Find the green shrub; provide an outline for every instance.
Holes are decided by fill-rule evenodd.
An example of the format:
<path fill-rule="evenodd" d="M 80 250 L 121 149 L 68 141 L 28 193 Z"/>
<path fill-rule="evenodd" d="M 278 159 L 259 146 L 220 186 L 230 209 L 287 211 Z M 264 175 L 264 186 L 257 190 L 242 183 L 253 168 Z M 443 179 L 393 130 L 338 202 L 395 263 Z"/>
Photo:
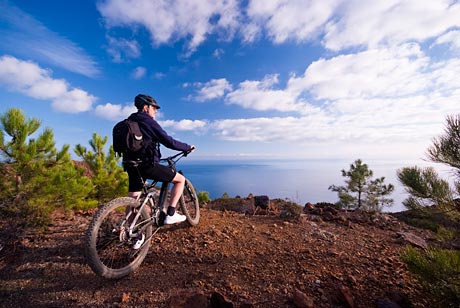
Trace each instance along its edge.
<path fill-rule="evenodd" d="M 336 203 L 324 202 L 319 202 L 315 204 L 316 207 L 320 207 L 322 208 L 329 207 L 337 209 L 341 209 L 341 208 L 340 204 Z"/>
<path fill-rule="evenodd" d="M 275 208 L 280 212 L 280 216 L 284 218 L 296 218 L 300 217 L 300 216 L 303 211 L 303 207 L 296 203 L 291 201 L 279 199 L 276 199 L 272 200 L 272 204 L 273 203 Z"/>
<path fill-rule="evenodd" d="M 437 229 L 436 237 L 439 241 L 444 242 L 448 242 L 454 240 L 455 240 L 456 232 L 456 230 L 452 228 L 448 228 L 443 226 L 439 226 L 438 231 Z"/>
<path fill-rule="evenodd" d="M 229 199 L 230 197 L 227 192 L 224 192 L 222 196 L 221 195 L 221 199 Z"/>
<path fill-rule="evenodd" d="M 427 208 L 413 209 L 392 214 L 400 220 L 408 224 L 416 227 L 425 229 L 430 230 L 437 233 L 439 228 L 443 227 L 450 230 L 459 228 L 459 222 L 454 220 L 449 213 L 444 212 L 435 207 L 425 207 Z"/>
<path fill-rule="evenodd" d="M 439 227 L 436 223 L 431 220 L 427 218 L 408 218 L 407 221 L 408 224 L 416 227 L 424 229 L 434 231 L 432 232 L 437 232 Z"/>
<path fill-rule="evenodd" d="M 403 253 L 403 261 L 407 264 L 410 271 L 416 274 L 420 279 L 422 284 L 428 292 L 432 293 L 439 302 L 442 307 L 455 307 L 460 301 L 460 251 L 456 250 L 449 250 L 437 248 L 431 248 L 424 252 L 409 246 Z"/>
<path fill-rule="evenodd" d="M 64 145 L 60 151 L 55 146 L 54 135 L 51 129 L 46 128 L 41 132 L 37 131 L 41 125 L 41 121 L 34 118 L 28 119 L 20 109 L 12 108 L 0 117 L 0 216 L 15 217 L 15 224 L 26 226 L 46 226 L 51 220 L 50 214 L 57 208 L 68 210 L 74 209 L 78 206 L 84 206 L 92 202 L 86 198 L 93 188 L 90 180 L 82 176 L 82 172 L 74 164 L 68 150 L 70 146 Z"/>
<path fill-rule="evenodd" d="M 206 203 L 210 201 L 209 192 L 203 191 L 202 191 L 198 193 L 198 199 L 200 204 Z"/>
<path fill-rule="evenodd" d="M 290 218 L 288 217 L 296 218 L 300 217 L 301 213 L 303 212 L 303 208 L 299 205 L 293 202 L 285 202 L 282 207 L 283 209 L 283 217 L 285 217 Z"/>

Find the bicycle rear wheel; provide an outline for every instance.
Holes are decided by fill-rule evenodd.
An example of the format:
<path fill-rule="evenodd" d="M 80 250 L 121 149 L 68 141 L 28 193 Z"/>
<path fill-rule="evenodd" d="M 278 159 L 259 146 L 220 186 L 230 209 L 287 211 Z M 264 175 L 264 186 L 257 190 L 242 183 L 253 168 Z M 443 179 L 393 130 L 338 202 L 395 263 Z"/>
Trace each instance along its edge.
<path fill-rule="evenodd" d="M 200 211 L 198 198 L 194 187 L 190 181 L 186 178 L 184 189 L 179 201 L 181 209 L 183 213 L 186 217 L 188 222 L 191 226 L 198 225 L 200 218 Z"/>
<path fill-rule="evenodd" d="M 150 216 L 146 207 L 144 207 L 138 220 L 134 233 L 143 233 L 145 237 L 145 241 L 141 247 L 136 250 L 132 248 L 136 239 L 129 237 L 127 230 L 129 226 L 126 220 L 126 208 L 134 208 L 140 204 L 134 198 L 122 197 L 110 201 L 98 210 L 90 223 L 85 236 L 85 255 L 87 263 L 96 274 L 105 278 L 114 279 L 119 279 L 129 274 L 138 268 L 146 256 L 150 245 L 150 238 L 152 234 L 152 225 L 150 221 Z"/>

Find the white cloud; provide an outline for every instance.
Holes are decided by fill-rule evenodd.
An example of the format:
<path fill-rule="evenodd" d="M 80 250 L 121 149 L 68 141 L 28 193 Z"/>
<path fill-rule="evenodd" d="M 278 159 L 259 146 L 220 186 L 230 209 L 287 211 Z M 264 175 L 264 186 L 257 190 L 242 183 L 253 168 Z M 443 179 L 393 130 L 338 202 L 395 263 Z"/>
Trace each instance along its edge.
<path fill-rule="evenodd" d="M 206 127 L 206 121 L 200 120 L 191 120 L 185 119 L 183 120 L 177 121 L 171 120 L 159 121 L 159 123 L 163 126 L 161 127 L 170 128 L 177 131 L 189 131 L 200 130 Z"/>
<path fill-rule="evenodd" d="M 147 71 L 145 67 L 136 67 L 131 74 L 131 78 L 134 79 L 138 80 L 144 78 L 146 75 Z"/>
<path fill-rule="evenodd" d="M 123 118 L 127 118 L 130 114 L 136 112 L 137 110 L 133 105 L 132 103 L 124 105 L 107 103 L 107 104 L 103 105 L 99 105 L 95 107 L 95 114 L 99 117 L 110 120 L 117 121 L 118 121 Z"/>
<path fill-rule="evenodd" d="M 460 49 L 460 31 L 456 30 L 452 30 L 443 35 L 439 36 L 436 40 L 433 45 L 447 44 L 449 45 L 451 50 L 455 51 Z"/>
<path fill-rule="evenodd" d="M 365 100 L 391 99 L 437 95 L 449 97 L 459 91 L 460 85 L 460 80 L 454 76 L 460 75 L 460 60 L 456 59 L 442 62 L 434 62 L 422 52 L 418 44 L 406 44 L 393 48 L 374 49 L 347 55 L 341 55 L 328 59 L 321 59 L 314 62 L 307 67 L 303 76 L 292 75 L 286 85 L 280 85 L 278 75 L 267 75 L 261 80 L 248 80 L 241 82 L 235 90 L 225 81 L 227 91 L 222 91 L 213 96 L 207 94 L 215 80 L 211 82 L 202 84 L 194 84 L 202 87 L 196 100 L 203 101 L 210 97 L 223 97 L 227 103 L 237 105 L 247 109 L 252 109 L 261 111 L 274 110 L 285 112 L 296 112 L 300 114 L 309 114 L 320 108 L 326 108 L 334 105 L 336 101 L 346 102 L 350 104 L 354 101 L 367 104 Z M 343 112 L 341 109 L 335 112 Z"/>
<path fill-rule="evenodd" d="M 40 22 L 18 8 L 8 4 L 4 0 L 0 4 L 0 20 L 4 21 L 7 26 L 0 31 L 0 46 L 3 51 L 20 55 L 28 58 L 42 61 L 65 69 L 69 71 L 84 75 L 90 77 L 96 77 L 100 75 L 100 71 L 96 62 L 80 47 L 68 39 L 58 34 L 47 28 Z"/>
<path fill-rule="evenodd" d="M 260 26 L 253 22 L 251 23 L 243 24 L 241 25 L 242 39 L 244 43 L 250 43 L 257 40 L 261 35 L 261 31 Z"/>
<path fill-rule="evenodd" d="M 200 88 L 198 91 L 197 95 L 194 99 L 200 102 L 220 98 L 224 96 L 226 92 L 231 91 L 232 87 L 227 80 L 222 78 L 223 79 L 213 79 L 208 82 L 204 83 L 205 84 L 200 83 L 194 84 Z M 185 83 L 183 87 L 188 87 Z"/>
<path fill-rule="evenodd" d="M 189 38 L 187 50 L 192 53 L 210 34 L 217 33 L 223 31 L 227 38 L 231 38 L 237 26 L 237 19 L 239 14 L 237 1 L 233 0 L 216 1 L 210 0 L 194 0 L 162 1 L 139 0 L 134 2 L 125 0 L 121 1 L 107 0 L 109 1 L 99 2 L 98 8 L 103 17 L 104 17 L 108 27 L 121 26 L 134 26 L 143 25 L 150 33 L 152 42 L 156 45 Z"/>
<path fill-rule="evenodd" d="M 131 114 L 138 111 L 137 110 L 132 103 L 124 104 L 126 105 L 107 103 L 103 105 L 99 105 L 95 107 L 95 112 L 96 116 L 109 120 L 116 121 L 120 121 L 120 119 L 126 118 Z M 202 131 L 206 128 L 207 122 L 203 120 L 194 120 L 184 119 L 179 121 L 171 120 L 158 120 L 158 118 L 163 118 L 162 114 L 157 114 L 157 119 L 158 123 L 164 128 L 168 128 L 175 131 L 196 131 L 194 132 Z"/>
<path fill-rule="evenodd" d="M 293 111 L 304 112 L 307 110 L 311 111 L 310 107 L 295 95 L 288 90 L 284 89 L 273 89 L 278 83 L 278 75 L 267 75 L 260 81 L 248 80 L 241 82 L 234 91 L 233 86 L 225 79 L 214 79 L 205 83 L 195 83 L 194 86 L 198 88 L 196 96 L 188 98 L 201 102 L 214 99 L 223 98 L 229 104 L 237 105 L 247 109 L 252 109 L 262 111 L 270 110 L 287 111 Z M 184 88 L 190 86 L 189 84 L 183 84 Z"/>
<path fill-rule="evenodd" d="M 161 72 L 157 72 L 153 74 L 153 78 L 159 80 L 164 79 L 166 76 L 166 74 Z"/>
<path fill-rule="evenodd" d="M 457 77 L 460 76 L 460 58 L 452 58 L 452 59 L 445 61 L 433 64 L 433 69 L 431 73 L 430 78 L 433 80 L 434 86 L 433 92 L 434 91 L 448 94 L 457 91 L 457 94 L 460 90 L 460 79 Z"/>
<path fill-rule="evenodd" d="M 139 24 L 148 30 L 154 45 L 168 44 L 181 40 L 186 42 L 187 55 L 191 55 L 211 34 L 217 34 L 221 39 L 232 40 L 237 32 L 244 42 L 252 42 L 261 38 L 267 38 L 278 45 L 287 41 L 306 42 L 323 37 L 323 44 L 326 48 L 337 51 L 352 47 L 361 46 L 375 48 L 416 41 L 423 42 L 460 26 L 460 3 L 447 0 L 393 0 L 389 1 L 333 0 L 316 1 L 312 0 L 276 0 L 266 1 L 250 0 L 245 7 L 235 0 L 216 1 L 208 0 L 180 0 L 171 2 L 142 0 L 134 2 L 126 0 L 108 0 L 99 3 L 98 7 L 109 28 L 117 26 L 126 26 L 135 29 Z M 455 43 L 457 39 L 446 37 L 442 39 Z M 155 12 L 155 18 L 151 17 L 151 12 Z"/>
<path fill-rule="evenodd" d="M 233 39 L 236 32 L 245 43 L 266 39 L 278 45 L 287 41 L 301 43 L 322 39 L 321 44 L 329 51 L 326 57 L 317 60 L 306 66 L 303 74 L 291 75 L 284 84 L 279 74 L 268 74 L 259 80 L 245 80 L 231 84 L 227 78 L 211 79 L 207 82 L 184 84 L 184 88 L 196 87 L 195 100 L 201 102 L 220 99 L 227 104 L 257 111 L 276 111 L 272 117 L 259 117 L 242 119 L 162 121 L 163 126 L 178 130 L 202 130 L 209 127 L 218 139 L 240 142 L 296 144 L 305 149 L 309 145 L 318 146 L 311 151 L 325 150 L 324 145 L 332 145 L 334 150 L 327 148 L 331 155 L 341 155 L 341 151 L 353 153 L 352 147 L 363 151 L 377 147 L 381 153 L 389 149 L 409 153 L 416 147 L 422 148 L 429 139 L 441 131 L 446 115 L 457 113 L 460 91 L 460 60 L 453 58 L 441 60 L 424 49 L 425 43 L 432 43 L 431 47 L 446 44 L 455 52 L 460 46 L 460 5 L 459 1 L 401 0 L 377 1 L 347 0 L 276 0 L 266 1 L 250 0 L 246 2 L 224 1 L 217 4 L 212 0 L 172 1 L 104 1 L 98 7 L 109 26 L 146 27 L 155 46 L 184 40 L 188 54 L 192 53 L 211 35 L 225 33 L 221 38 Z M 156 18 L 151 18 L 150 11 L 155 11 Z M 221 56 L 220 49 L 213 56 Z M 345 50 L 346 54 L 335 53 Z"/>
<path fill-rule="evenodd" d="M 339 11 L 334 12 L 338 15 L 329 21 L 325 29 L 326 33 L 324 43 L 327 48 L 337 50 L 360 45 L 372 48 L 383 45 L 395 45 L 409 41 L 422 41 L 439 35 L 451 28 L 460 26 L 460 3 L 449 0 L 440 0 L 436 1 L 426 0 L 407 0 L 373 1 L 350 0 L 343 3 Z"/>
<path fill-rule="evenodd" d="M 279 84 L 278 75 L 266 75 L 263 80 L 243 81 L 236 90 L 226 93 L 225 101 L 247 108 L 257 110 L 265 110 L 290 111 L 299 115 L 268 118 L 224 119 L 209 124 L 218 139 L 240 142 L 288 143 L 305 146 L 312 144 L 318 145 L 331 144 L 344 151 L 351 143 L 360 149 L 388 148 L 397 149 L 408 154 L 415 149 L 421 154 L 426 147 L 428 140 L 440 133 L 446 116 L 458 113 L 458 103 L 460 99 L 460 80 L 455 77 L 460 75 L 460 60 L 455 58 L 445 61 L 436 62 L 425 54 L 418 44 L 411 43 L 392 48 L 374 49 L 315 61 L 307 67 L 303 76 L 291 76 L 285 86 Z"/>
<path fill-rule="evenodd" d="M 381 155 L 396 157 L 403 155 L 410 156 L 423 154 L 430 140 L 441 133 L 446 116 L 458 113 L 458 102 L 460 98 L 460 92 L 455 90 L 445 95 L 435 92 L 428 94 L 403 97 L 351 98 L 332 100 L 311 112 L 294 116 L 263 118 L 229 119 L 218 120 L 211 123 L 210 127 L 217 138 L 235 142 L 249 142 L 278 143 L 281 149 L 289 144 L 304 149 L 309 149 L 308 155 L 320 155 L 330 157 L 339 157 L 346 154 L 351 156 L 364 153 L 368 155 Z M 320 151 L 325 149 L 329 149 L 324 154 Z"/>
<path fill-rule="evenodd" d="M 140 34 L 139 26 L 148 30 L 153 45 L 170 44 L 183 40 L 188 56 L 212 36 L 221 39 L 231 40 L 237 32 L 244 42 L 266 39 L 277 44 L 289 41 L 298 43 L 322 39 L 322 46 L 330 50 L 323 53 L 324 57 L 304 66 L 304 74 L 290 75 L 286 83 L 280 74 L 268 74 L 258 80 L 243 79 L 232 84 L 225 78 L 211 79 L 207 82 L 183 84 L 185 89 L 195 87 L 195 101 L 220 100 L 230 105 L 258 111 L 276 111 L 273 118 L 258 117 L 241 119 L 161 121 L 163 126 L 180 131 L 202 131 L 209 128 L 219 138 L 233 141 L 302 144 L 336 144 L 338 156 L 342 145 L 359 147 L 363 145 L 388 145 L 395 149 L 408 149 L 415 143 L 421 143 L 440 131 L 446 115 L 457 113 L 460 94 L 460 61 L 458 57 L 441 59 L 434 53 L 447 46 L 455 53 L 460 47 L 460 2 L 447 0 L 392 0 L 386 1 L 330 0 L 320 1 L 306 0 L 236 1 L 188 0 L 166 1 L 102 0 L 98 7 L 110 31 L 119 26 L 129 27 L 135 36 Z M 7 7 L 7 12 L 0 10 L 0 16 L 16 28 L 15 32 L 0 29 L 0 47 L 34 51 L 35 55 L 88 76 L 96 76 L 99 72 L 97 66 L 79 47 L 55 34 L 23 12 Z M 71 89 L 65 80 L 52 78 L 52 73 L 33 63 L 6 56 L 0 59 L 0 83 L 11 89 L 39 99 L 50 99 L 58 111 L 77 112 L 90 110 L 95 98 L 81 89 Z M 107 50 L 115 62 L 122 62 L 142 56 L 140 45 L 136 39 L 115 37 L 114 30 L 107 38 Z M 107 103 L 94 108 L 98 116 L 113 120 L 120 119 L 135 111 L 134 107 Z M 138 67 L 133 73 L 132 78 L 146 77 L 146 68 Z M 217 48 L 212 56 L 219 57 L 224 51 Z M 431 54 L 423 47 L 431 43 Z M 21 43 L 32 38 L 38 43 Z M 15 11 L 24 21 L 14 16 Z M 35 26 L 37 35 L 31 32 Z M 345 50 L 346 54 L 335 53 Z"/>
<path fill-rule="evenodd" d="M 304 103 L 297 101 L 296 95 L 285 89 L 273 89 L 279 83 L 278 75 L 266 75 L 262 81 L 250 81 L 248 80 L 240 83 L 238 88 L 227 95 L 226 100 L 231 104 L 239 105 L 245 108 L 258 110 L 261 111 L 271 110 L 288 111 L 299 111 L 303 109 Z"/>
<path fill-rule="evenodd" d="M 225 53 L 225 50 L 221 48 L 216 48 L 218 49 L 215 49 L 213 53 L 213 57 L 218 58 L 216 59 L 220 59 Z"/>
<path fill-rule="evenodd" d="M 248 3 L 247 14 L 250 19 L 249 34 L 245 35 L 245 39 L 251 41 L 257 37 L 256 33 L 265 29 L 268 37 L 276 43 L 282 43 L 290 39 L 298 41 L 304 41 L 312 38 L 318 34 L 321 28 L 330 18 L 341 1 L 337 0 L 311 1 L 313 0 L 283 0 L 263 1 L 253 0 Z"/>
<path fill-rule="evenodd" d="M 108 55 L 109 54 L 114 62 L 119 63 L 124 62 L 130 59 L 137 58 L 141 55 L 141 49 L 139 43 L 135 40 L 129 40 L 121 38 L 115 38 L 107 35 L 107 40 L 109 45 L 107 48 Z"/>
<path fill-rule="evenodd" d="M 53 99 L 52 105 L 55 110 L 63 112 L 72 113 L 78 113 L 90 110 L 95 99 L 95 97 L 80 89 L 72 89 Z"/>
<path fill-rule="evenodd" d="M 19 92 L 31 97 L 38 99 L 53 100 L 52 107 L 60 112 L 77 113 L 90 110 L 96 98 L 90 94 L 80 89 L 73 88 L 72 90 L 65 80 L 59 79 L 53 79 L 51 76 L 51 71 L 43 69 L 33 62 L 20 60 L 14 57 L 8 56 L 2 56 L 0 59 L 0 84 L 2 84 L 12 91 Z"/>
<path fill-rule="evenodd" d="M 429 76 L 423 72 L 428 68 L 429 60 L 421 51 L 417 44 L 409 44 L 395 48 L 368 50 L 354 54 L 342 55 L 329 59 L 321 59 L 314 62 L 306 69 L 304 76 L 298 78 L 294 77 L 289 80 L 289 88 L 299 92 L 308 90 L 318 99 L 328 99 L 372 97 L 403 96 L 410 94 L 416 94 L 427 89 L 430 85 Z"/>

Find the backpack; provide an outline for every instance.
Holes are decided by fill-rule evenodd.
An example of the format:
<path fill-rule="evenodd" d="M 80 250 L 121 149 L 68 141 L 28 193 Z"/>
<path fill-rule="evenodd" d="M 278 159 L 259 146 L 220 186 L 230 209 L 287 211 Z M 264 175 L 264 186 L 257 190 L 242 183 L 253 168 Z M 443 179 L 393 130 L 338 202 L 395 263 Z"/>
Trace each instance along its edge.
<path fill-rule="evenodd" d="M 116 154 L 121 155 L 128 152 L 131 153 L 135 153 L 141 150 L 144 146 L 143 141 L 143 137 L 138 124 L 136 121 L 126 119 L 117 123 L 113 128 L 112 134 L 113 136 L 113 148 Z"/>

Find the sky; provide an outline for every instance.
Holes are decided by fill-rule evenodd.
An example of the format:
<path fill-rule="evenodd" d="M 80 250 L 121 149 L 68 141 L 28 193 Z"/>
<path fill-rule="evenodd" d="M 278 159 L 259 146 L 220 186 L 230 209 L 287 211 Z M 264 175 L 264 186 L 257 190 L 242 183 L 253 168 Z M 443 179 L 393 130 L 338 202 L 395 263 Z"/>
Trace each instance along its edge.
<path fill-rule="evenodd" d="M 422 160 L 433 139 L 443 133 L 447 116 L 458 114 L 460 98 L 460 1 L 433 0 L 221 0 L 140 0 L 62 1 L 58 0 L 28 1 L 0 1 L 0 115 L 12 108 L 20 108 L 26 116 L 41 119 L 43 128 L 53 129 L 57 147 L 80 144 L 88 147 L 94 133 L 111 138 L 113 125 L 136 110 L 133 104 L 134 97 L 141 92 L 153 96 L 162 107 L 156 119 L 173 138 L 196 146 L 195 159 L 246 158 L 268 158 L 349 159 L 350 163 L 359 158 L 366 162 L 377 160 Z"/>

